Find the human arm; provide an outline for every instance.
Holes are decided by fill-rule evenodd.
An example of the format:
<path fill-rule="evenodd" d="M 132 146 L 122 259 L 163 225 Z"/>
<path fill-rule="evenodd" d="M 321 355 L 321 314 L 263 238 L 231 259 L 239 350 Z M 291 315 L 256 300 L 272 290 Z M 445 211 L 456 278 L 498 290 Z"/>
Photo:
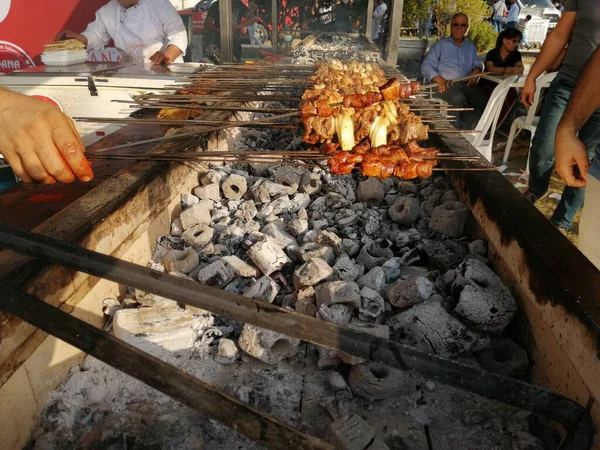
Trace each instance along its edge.
<path fill-rule="evenodd" d="M 237 31 L 244 27 L 247 27 L 252 25 L 256 23 L 257 19 L 253 12 L 249 9 L 248 9 L 244 15 L 245 20 L 240 24 L 233 25 L 232 27 L 233 31 Z"/>
<path fill-rule="evenodd" d="M 59 41 L 71 39 L 73 39 L 83 43 L 87 48 L 88 44 L 88 40 L 86 36 L 82 34 L 68 30 L 64 30 L 56 36 L 56 40 Z"/>
<path fill-rule="evenodd" d="M 482 63 L 477 54 L 477 49 L 473 44 L 472 52 L 472 56 L 471 69 L 468 75 L 472 75 L 482 73 Z M 477 83 L 479 78 L 473 78 L 467 81 L 467 87 L 474 87 Z"/>
<path fill-rule="evenodd" d="M 176 60 L 179 56 L 184 55 L 188 45 L 188 38 L 186 30 L 181 17 L 170 2 L 163 0 L 157 7 L 157 14 L 161 22 L 165 38 L 167 44 L 165 50 L 157 52 L 150 58 L 152 63 L 156 65 L 161 64 L 170 64 Z"/>
<path fill-rule="evenodd" d="M 587 180 L 587 174 L 589 167 L 589 162 L 585 145 L 576 135 L 581 129 L 600 105 L 600 83 L 596 82 L 597 74 L 600 69 L 600 49 L 597 49 L 584 67 L 578 78 L 556 132 L 555 143 L 556 169 L 567 185 L 575 187 L 585 187 Z"/>
<path fill-rule="evenodd" d="M 31 97 L 19 94 L 0 88 L 0 152 L 9 163 L 17 176 L 27 183 L 39 183 L 50 184 L 59 181 L 69 183 L 77 177 L 82 181 L 90 181 L 93 177 L 93 173 L 84 153 L 84 147 L 72 121 L 59 110 L 50 104 Z"/>
<path fill-rule="evenodd" d="M 521 98 L 522 103 L 527 107 L 532 106 L 535 92 L 535 81 L 543 72 L 547 70 L 560 54 L 567 44 L 572 34 L 576 19 L 577 12 L 571 11 L 565 11 L 559 20 L 556 27 L 547 37 L 538 56 L 530 70 L 523 88 Z"/>
<path fill-rule="evenodd" d="M 438 43 L 434 44 L 424 59 L 421 68 L 421 72 L 425 80 L 429 80 L 438 84 L 438 91 L 441 93 L 445 91 L 448 83 L 438 72 L 439 63 L 441 55 L 441 45 L 439 40 Z"/>
<path fill-rule="evenodd" d="M 373 18 L 374 18 L 378 20 L 385 14 L 386 9 L 382 7 L 380 6 L 382 5 L 378 5 L 375 9 L 373 13 Z"/>
<path fill-rule="evenodd" d="M 84 43 L 89 50 L 101 50 L 111 41 L 112 37 L 109 32 L 104 16 L 105 8 L 101 8 L 96 14 L 95 20 L 88 25 L 85 31 L 80 34 L 76 34 L 72 37 L 67 36 L 62 38 L 72 38 Z M 72 33 L 71 31 L 66 33 Z"/>
<path fill-rule="evenodd" d="M 218 17 L 219 13 L 218 3 L 214 3 L 210 8 L 205 19 L 204 26 L 204 30 L 207 31 L 219 32 L 220 28 L 216 25 L 217 21 L 216 22 L 216 17 Z"/>

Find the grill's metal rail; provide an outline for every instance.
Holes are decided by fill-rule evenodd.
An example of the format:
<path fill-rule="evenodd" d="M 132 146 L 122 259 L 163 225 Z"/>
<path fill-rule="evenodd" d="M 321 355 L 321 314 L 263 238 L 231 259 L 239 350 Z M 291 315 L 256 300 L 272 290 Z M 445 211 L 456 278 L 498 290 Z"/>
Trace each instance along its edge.
<path fill-rule="evenodd" d="M 406 370 L 414 370 L 425 376 L 456 387 L 542 415 L 563 425 L 570 432 L 562 448 L 580 450 L 589 448 L 593 432 L 592 420 L 588 411 L 574 401 L 557 393 L 508 377 L 500 376 L 446 359 L 422 353 L 398 344 L 277 307 L 166 274 L 75 246 L 63 244 L 51 238 L 15 229 L 0 223 L 0 247 L 140 289 L 221 315 L 285 334 L 323 347 L 340 350 L 365 359 L 381 362 L 389 366 Z M 72 317 L 68 317 L 69 331 L 61 330 L 59 324 L 68 318 L 47 304 L 39 304 L 33 299 L 6 287 L 7 294 L 0 299 L 0 307 L 95 356 L 100 346 L 74 331 L 81 325 Z M 210 414 L 204 403 L 214 396 L 224 403 L 232 399 L 211 387 L 193 379 L 179 378 L 183 386 L 194 387 L 192 391 L 167 383 L 165 379 L 141 378 L 138 373 L 127 372 L 169 395 Z M 287 448 L 321 448 L 322 443 L 307 436 L 303 436 L 273 419 L 263 416 L 243 405 L 236 404 L 236 408 L 247 408 L 246 415 L 254 420 L 267 420 L 268 430 L 279 433 L 275 439 L 240 429 L 230 420 L 219 415 L 213 417 L 254 440 L 272 448 L 281 448 L 282 439 L 293 438 L 315 447 L 292 446 Z M 128 369 L 122 367 L 123 354 L 118 351 L 102 360 L 121 370 Z M 134 355 L 141 361 L 154 361 L 150 357 L 138 351 Z M 94 335 L 103 342 L 108 342 L 99 330 Z M 130 347 L 118 347 L 124 351 L 132 351 Z M 208 398 L 200 396 L 204 391 Z"/>

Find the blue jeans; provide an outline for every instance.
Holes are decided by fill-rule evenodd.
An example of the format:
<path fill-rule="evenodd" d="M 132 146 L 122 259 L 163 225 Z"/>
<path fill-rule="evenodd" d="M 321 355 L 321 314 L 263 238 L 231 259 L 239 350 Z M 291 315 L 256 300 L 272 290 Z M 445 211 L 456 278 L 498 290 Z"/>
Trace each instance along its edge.
<path fill-rule="evenodd" d="M 503 30 L 503 26 L 502 21 L 504 20 L 503 17 L 504 16 L 495 16 L 492 21 L 492 24 L 495 31 L 499 33 Z"/>
<path fill-rule="evenodd" d="M 518 28 L 518 23 L 515 21 L 510 21 L 505 24 L 504 29 L 517 28 Z"/>
<path fill-rule="evenodd" d="M 575 84 L 575 78 L 559 73 L 550 85 L 532 143 L 530 158 L 530 167 L 529 190 L 537 196 L 541 196 L 548 190 L 555 163 L 554 147 L 555 133 Z M 551 222 L 556 226 L 561 226 L 569 229 L 572 225 L 573 218 L 584 202 L 585 188 L 574 188 L 568 186 L 564 188 L 562 196 L 551 218 Z M 600 144 L 600 110 L 596 110 L 590 119 L 579 132 L 579 136 L 586 146 L 589 156 L 593 157 L 594 148 Z"/>

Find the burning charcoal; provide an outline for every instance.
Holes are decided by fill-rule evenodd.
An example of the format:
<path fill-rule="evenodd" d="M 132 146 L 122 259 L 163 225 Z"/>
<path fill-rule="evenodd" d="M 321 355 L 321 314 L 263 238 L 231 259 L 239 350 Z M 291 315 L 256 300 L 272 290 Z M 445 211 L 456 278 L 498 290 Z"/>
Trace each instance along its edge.
<path fill-rule="evenodd" d="M 458 238 L 462 236 L 463 230 L 469 215 L 469 209 L 464 203 L 458 202 L 449 202 L 436 207 L 433 212 L 429 225 L 432 230 L 453 238 Z"/>
<path fill-rule="evenodd" d="M 199 258 L 197 253 L 193 248 L 189 248 L 183 251 L 172 250 L 168 252 L 162 262 L 164 265 L 167 271 L 171 272 L 173 271 L 180 272 L 187 274 L 193 271 L 199 264 Z"/>
<path fill-rule="evenodd" d="M 368 178 L 368 179 L 359 183 L 357 191 L 357 201 L 362 203 L 366 203 L 370 205 L 380 205 L 382 202 L 385 194 L 383 184 L 376 178 Z"/>
<path fill-rule="evenodd" d="M 284 359 L 295 355 L 300 340 L 289 337 L 270 330 L 260 328 L 249 324 L 245 324 L 238 341 L 239 347 L 251 356 L 269 365 L 276 365 Z"/>
<path fill-rule="evenodd" d="M 254 299 L 263 301 L 267 303 L 272 303 L 279 292 L 280 287 L 271 277 L 267 276 L 263 276 L 257 280 L 246 289 L 243 294 L 246 297 Z"/>
<path fill-rule="evenodd" d="M 224 175 L 220 172 L 214 170 L 210 170 L 204 174 L 203 173 L 200 177 L 200 183 L 203 185 L 216 184 L 220 184 L 222 180 L 223 176 Z"/>
<path fill-rule="evenodd" d="M 512 434 L 511 442 L 513 450 L 543 450 L 546 448 L 541 440 L 534 436 L 526 432 L 522 431 L 518 431 Z"/>
<path fill-rule="evenodd" d="M 177 237 L 181 237 L 183 232 L 183 227 L 180 218 L 176 218 L 171 224 L 170 233 L 173 236 Z"/>
<path fill-rule="evenodd" d="M 122 307 L 118 300 L 114 298 L 107 298 L 103 300 L 102 304 L 102 308 L 103 314 L 107 315 L 108 316 L 113 317 L 116 312 L 121 309 L 122 309 Z"/>
<path fill-rule="evenodd" d="M 382 400 L 396 396 L 402 392 L 404 376 L 402 372 L 379 363 L 367 363 L 353 366 L 349 374 L 348 383 L 351 389 L 354 394 L 369 401 Z"/>
<path fill-rule="evenodd" d="M 476 348 L 483 348 L 489 342 L 478 334 L 471 331 L 456 318 L 451 315 L 441 306 L 441 302 L 437 298 L 432 298 L 418 304 L 389 319 L 387 323 L 393 331 L 398 331 L 394 334 L 396 340 L 403 344 L 412 346 L 421 351 L 436 354 L 443 357 L 455 356 Z"/>
<path fill-rule="evenodd" d="M 290 188 L 290 194 L 295 193 L 298 189 L 301 182 L 302 175 L 305 171 L 301 167 L 283 166 L 272 170 L 273 177 L 275 182 Z"/>
<path fill-rule="evenodd" d="M 339 236 L 332 232 L 325 230 L 319 233 L 315 239 L 315 242 L 318 244 L 328 245 L 328 246 L 332 247 L 337 254 L 341 254 L 342 250 L 342 240 Z"/>
<path fill-rule="evenodd" d="M 274 209 L 273 205 L 270 203 L 264 203 L 255 217 L 259 220 L 264 220 L 273 213 Z"/>
<path fill-rule="evenodd" d="M 197 320 L 190 311 L 179 309 L 175 307 L 161 308 L 150 307 L 137 309 L 122 309 L 115 314 L 113 322 L 114 333 L 117 338 L 144 351 L 155 354 L 159 350 L 175 352 L 180 350 L 192 348 L 196 337 L 195 325 Z M 211 316 L 209 325 L 213 324 Z"/>
<path fill-rule="evenodd" d="M 335 304 L 328 306 L 325 304 L 321 304 L 317 313 L 316 312 L 316 317 L 321 320 L 325 321 L 339 325 L 346 325 L 350 323 L 352 315 L 352 308 L 349 307 L 343 304 Z"/>
<path fill-rule="evenodd" d="M 275 240 L 265 235 L 262 240 L 258 242 L 248 249 L 247 253 L 250 258 L 264 275 L 269 275 L 274 272 L 282 269 L 286 264 L 291 262 L 281 247 L 277 243 Z"/>
<path fill-rule="evenodd" d="M 389 448 L 373 430 L 362 418 L 355 414 L 349 417 L 345 416 L 338 419 L 331 423 L 327 431 L 327 441 L 335 448 L 341 450 L 356 450 L 360 449 L 379 450 L 389 450 Z"/>
<path fill-rule="evenodd" d="M 314 243 L 308 243 L 300 247 L 300 257 L 303 262 L 307 262 L 314 258 L 320 258 L 326 261 L 329 265 L 333 265 L 335 261 L 335 253 L 332 247 L 326 245 L 322 245 Z"/>
<path fill-rule="evenodd" d="M 260 276 L 260 273 L 257 268 L 253 267 L 236 256 L 226 256 L 220 259 L 236 277 L 247 277 L 247 278 Z"/>
<path fill-rule="evenodd" d="M 295 205 L 293 201 L 287 196 L 282 196 L 271 202 L 270 205 L 272 208 L 272 214 L 278 216 L 282 214 L 286 214 L 291 212 L 295 209 Z"/>
<path fill-rule="evenodd" d="M 230 174 L 223 182 L 221 186 L 222 191 L 225 198 L 232 200 L 239 200 L 243 197 L 247 190 L 247 181 L 243 176 L 235 174 Z"/>
<path fill-rule="evenodd" d="M 483 351 L 477 355 L 478 360 L 485 369 L 495 374 L 506 376 L 525 376 L 529 367 L 529 359 L 526 351 L 515 342 L 509 339 L 503 338 L 491 344 L 490 348 Z"/>
<path fill-rule="evenodd" d="M 468 248 L 471 253 L 474 254 L 483 256 L 487 256 L 487 242 L 483 240 L 479 239 L 472 242 L 468 244 Z"/>
<path fill-rule="evenodd" d="M 263 184 L 263 180 L 259 180 L 252 185 L 251 191 L 252 197 L 256 204 L 265 204 L 270 202 L 271 197 L 269 192 L 267 188 Z"/>
<path fill-rule="evenodd" d="M 320 347 L 316 347 L 319 354 L 318 365 L 319 369 L 322 370 L 335 369 L 341 365 L 341 361 L 336 350 L 331 350 Z"/>
<path fill-rule="evenodd" d="M 258 211 L 253 200 L 248 200 L 242 202 L 239 207 L 234 214 L 237 219 L 246 221 L 250 221 L 256 217 L 258 213 Z M 214 221 L 214 216 L 213 219 Z"/>
<path fill-rule="evenodd" d="M 384 191 L 386 194 L 393 189 L 394 189 L 396 182 L 397 181 L 393 178 L 382 179 L 381 181 Z"/>
<path fill-rule="evenodd" d="M 284 230 L 285 226 L 280 220 L 270 223 L 266 225 L 262 228 L 261 232 L 268 236 L 272 237 L 277 243 L 278 245 L 284 249 L 288 248 L 291 245 L 297 245 L 296 239 L 289 234 Z"/>
<path fill-rule="evenodd" d="M 176 307 L 178 303 L 172 300 L 155 294 L 140 290 L 141 289 L 135 289 L 135 299 L 140 305 L 150 307 L 161 308 Z"/>
<path fill-rule="evenodd" d="M 436 269 L 444 272 L 448 270 L 456 268 L 462 261 L 467 254 L 467 249 L 455 242 L 450 240 L 446 240 L 444 241 L 428 241 L 423 243 L 420 247 L 427 255 L 430 265 Z"/>
<path fill-rule="evenodd" d="M 383 298 L 375 291 L 367 287 L 363 287 L 360 292 L 361 300 L 361 308 L 359 309 L 360 315 L 369 320 L 374 319 L 378 317 L 384 312 L 385 308 L 385 302 Z"/>
<path fill-rule="evenodd" d="M 308 221 L 301 219 L 297 219 L 288 223 L 287 227 L 291 234 L 299 238 L 303 236 L 308 230 Z"/>
<path fill-rule="evenodd" d="M 219 340 L 218 349 L 214 359 L 218 363 L 225 365 L 229 365 L 234 363 L 239 357 L 239 352 L 236 345 L 233 341 L 228 339 L 223 338 Z"/>
<path fill-rule="evenodd" d="M 316 303 L 315 292 L 312 286 L 299 290 L 296 301 L 295 306 L 295 310 L 300 313 L 314 317 L 317 311 Z"/>
<path fill-rule="evenodd" d="M 230 249 L 230 253 L 234 253 L 237 248 L 242 242 L 246 233 L 243 229 L 236 225 L 229 225 L 224 231 L 220 233 L 218 239 L 218 243 L 223 245 Z"/>
<path fill-rule="evenodd" d="M 329 226 L 329 222 L 328 221 L 323 219 L 318 219 L 320 220 L 315 220 L 310 222 L 310 225 L 313 231 L 318 231 L 325 228 Z"/>
<path fill-rule="evenodd" d="M 220 202 L 221 198 L 220 187 L 218 183 L 212 183 L 210 184 L 196 187 L 193 192 L 195 196 L 202 200 L 211 200 L 215 202 Z"/>
<path fill-rule="evenodd" d="M 440 203 L 444 204 L 445 203 L 451 202 L 455 202 L 459 200 L 457 192 L 453 190 L 449 190 L 443 194 L 440 200 Z"/>
<path fill-rule="evenodd" d="M 428 277 L 429 272 L 426 267 L 412 266 L 407 266 L 401 265 L 399 271 L 399 278 L 402 280 L 407 280 L 413 277 Z"/>
<path fill-rule="evenodd" d="M 492 418 L 489 412 L 483 409 L 469 409 L 463 411 L 461 415 L 461 420 L 464 425 L 471 426 L 480 424 Z"/>
<path fill-rule="evenodd" d="M 276 183 L 268 179 L 263 181 L 262 185 L 267 191 L 271 197 L 278 197 L 282 196 L 287 195 L 287 196 L 292 195 L 296 192 L 296 190 L 288 186 Z"/>
<path fill-rule="evenodd" d="M 313 195 L 320 192 L 322 185 L 321 178 L 318 174 L 306 172 L 302 177 L 300 187 L 301 192 L 303 192 L 309 195 Z"/>
<path fill-rule="evenodd" d="M 245 292 L 254 281 L 252 279 L 248 278 L 241 277 L 237 277 L 230 283 L 224 288 L 225 291 L 235 293 L 241 295 Z"/>
<path fill-rule="evenodd" d="M 351 322 L 347 327 L 359 332 L 367 333 L 381 339 L 389 340 L 390 334 L 389 328 L 387 325 L 371 324 L 360 322 Z M 340 350 L 339 354 L 340 358 L 345 364 L 356 365 L 364 363 L 364 359 L 351 355 Z"/>
<path fill-rule="evenodd" d="M 210 207 L 207 202 L 200 202 L 202 203 L 195 204 L 186 209 L 181 213 L 180 218 L 183 229 L 185 230 L 199 224 L 210 225 L 212 220 L 211 216 Z"/>
<path fill-rule="evenodd" d="M 364 266 L 358 264 L 353 260 L 346 254 L 342 253 L 340 257 L 337 260 L 333 268 L 337 275 L 340 280 L 345 281 L 356 281 L 364 272 Z"/>
<path fill-rule="evenodd" d="M 385 275 L 384 271 L 381 267 L 377 266 L 372 269 L 366 274 L 360 278 L 357 282 L 360 288 L 366 287 L 371 289 L 381 295 L 383 295 L 385 291 L 386 285 Z"/>
<path fill-rule="evenodd" d="M 507 287 L 503 284 L 499 277 L 486 265 L 475 259 L 470 259 L 458 267 L 457 276 L 452 288 L 453 293 L 459 300 L 453 313 L 475 330 L 480 332 L 500 335 L 511 321 L 516 311 L 517 306 L 514 298 Z"/>
<path fill-rule="evenodd" d="M 416 184 L 410 181 L 401 181 L 398 185 L 398 191 L 403 195 L 416 195 L 420 192 Z"/>
<path fill-rule="evenodd" d="M 358 215 L 353 210 L 349 209 L 344 209 L 340 213 L 336 215 L 335 220 L 338 225 L 343 228 L 345 227 L 352 226 L 358 224 L 360 219 Z"/>
<path fill-rule="evenodd" d="M 215 287 L 222 288 L 231 282 L 234 276 L 230 269 L 220 260 L 217 260 L 198 272 L 198 280 L 203 284 Z"/>
<path fill-rule="evenodd" d="M 360 245 L 355 241 L 351 239 L 343 239 L 342 242 L 342 250 L 346 253 L 351 257 L 355 256 L 359 251 L 360 249 Z"/>
<path fill-rule="evenodd" d="M 389 284 L 397 280 L 400 276 L 401 258 L 396 257 L 387 261 L 381 266 L 385 276 L 385 280 L 387 284 Z"/>
<path fill-rule="evenodd" d="M 403 225 L 412 225 L 418 218 L 421 212 L 420 202 L 414 197 L 409 197 L 405 196 L 397 199 L 389 209 L 388 212 L 393 222 Z"/>
<path fill-rule="evenodd" d="M 354 308 L 359 308 L 361 305 L 361 301 L 359 291 L 359 287 L 355 282 L 349 281 L 331 281 L 318 286 L 315 288 L 317 304 L 319 308 L 322 304 L 329 305 L 340 303 L 347 304 Z"/>
<path fill-rule="evenodd" d="M 295 270 L 293 278 L 294 282 L 294 287 L 298 290 L 307 286 L 313 286 L 326 279 L 332 275 L 334 271 L 327 263 L 327 262 L 319 258 L 313 258 Z"/>
<path fill-rule="evenodd" d="M 371 270 L 373 267 L 380 266 L 386 261 L 394 256 L 392 250 L 389 248 L 391 244 L 388 240 L 380 240 L 378 241 L 370 241 L 362 248 L 359 255 L 356 260 L 356 261 L 364 266 L 367 271 Z"/>
<path fill-rule="evenodd" d="M 192 227 L 186 229 L 182 236 L 182 238 L 187 244 L 191 246 L 195 249 L 200 249 L 209 243 L 213 240 L 215 234 L 215 230 L 209 226 L 205 224 L 199 224 Z"/>
<path fill-rule="evenodd" d="M 182 209 L 185 210 L 194 205 L 199 203 L 200 199 L 197 197 L 191 194 L 185 193 L 186 194 L 181 194 L 181 199 L 180 201 Z"/>
<path fill-rule="evenodd" d="M 354 203 L 356 201 L 355 188 L 352 179 L 344 176 L 336 176 L 329 182 L 327 184 L 331 191 L 328 195 L 331 201 L 331 205 L 337 204 L 342 205 L 346 205 Z M 330 195 L 332 194 L 337 194 L 337 196 Z"/>
<path fill-rule="evenodd" d="M 432 282 L 424 277 L 421 276 L 417 277 L 412 277 L 406 280 L 398 281 L 387 289 L 387 297 L 391 304 L 400 308 L 406 308 L 426 300 L 432 295 L 434 286 Z"/>
<path fill-rule="evenodd" d="M 293 213 L 297 212 L 302 209 L 308 207 L 310 204 L 310 197 L 308 194 L 304 193 L 296 193 L 292 198 L 291 200 L 294 206 L 292 210 L 289 212 L 293 212 Z"/>
<path fill-rule="evenodd" d="M 422 237 L 418 230 L 413 228 L 405 231 L 397 230 L 393 230 L 388 234 L 388 238 L 397 246 L 401 248 L 411 245 L 417 242 L 421 241 Z"/>

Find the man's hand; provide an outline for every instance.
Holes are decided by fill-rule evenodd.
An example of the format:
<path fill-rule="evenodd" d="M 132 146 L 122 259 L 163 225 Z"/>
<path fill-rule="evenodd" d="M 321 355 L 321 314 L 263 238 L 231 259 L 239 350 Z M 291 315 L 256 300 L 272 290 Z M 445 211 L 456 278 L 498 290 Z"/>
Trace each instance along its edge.
<path fill-rule="evenodd" d="M 85 149 L 72 121 L 55 107 L 49 104 L 27 96 L 0 89 L 0 152 L 6 159 L 16 174 L 26 183 L 41 183 L 50 184 L 58 181 L 68 183 L 73 181 L 76 177 L 85 182 L 90 181 L 93 177 L 93 173 L 87 160 L 84 155 Z"/>
<path fill-rule="evenodd" d="M 450 82 L 446 80 L 442 77 L 438 75 L 431 80 L 438 85 L 438 92 L 441 94 L 446 91 Z"/>
<path fill-rule="evenodd" d="M 66 30 L 64 30 L 56 36 L 56 40 L 59 41 L 71 39 L 73 39 L 77 40 L 81 42 L 87 46 L 88 42 L 87 37 L 81 34 L 72 31 Z"/>
<path fill-rule="evenodd" d="M 534 101 L 536 87 L 535 85 L 535 81 L 529 77 L 526 80 L 521 92 L 521 100 L 522 104 L 526 107 L 531 107 Z"/>
<path fill-rule="evenodd" d="M 584 144 L 577 136 L 575 132 L 565 127 L 558 127 L 555 142 L 555 166 L 556 170 L 567 185 L 573 187 L 585 187 L 587 183 L 587 177 L 589 166 L 590 166 L 586 149 Z"/>
<path fill-rule="evenodd" d="M 159 51 L 154 54 L 150 59 L 153 65 L 160 65 L 162 64 L 167 65 L 171 64 L 180 56 L 182 52 L 177 46 L 173 45 L 169 45 L 164 51 Z"/>
<path fill-rule="evenodd" d="M 472 88 L 470 87 L 474 87 L 477 83 L 479 78 L 472 78 L 467 81 L 467 87 Z"/>

